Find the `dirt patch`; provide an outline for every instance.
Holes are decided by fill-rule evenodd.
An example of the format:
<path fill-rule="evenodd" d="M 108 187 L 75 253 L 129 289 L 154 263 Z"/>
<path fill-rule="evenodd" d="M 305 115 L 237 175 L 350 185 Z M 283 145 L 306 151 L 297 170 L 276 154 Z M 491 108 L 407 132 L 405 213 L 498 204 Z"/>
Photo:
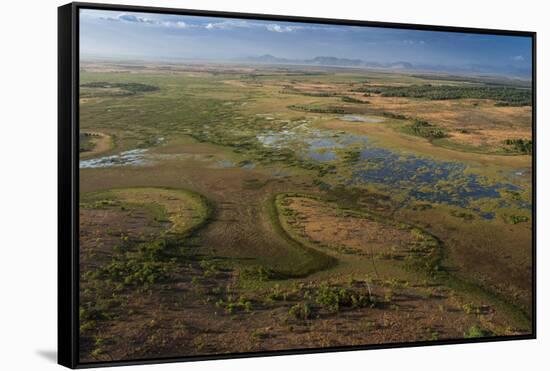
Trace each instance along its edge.
<path fill-rule="evenodd" d="M 86 136 L 91 143 L 91 148 L 80 153 L 80 159 L 86 159 L 91 158 L 108 151 L 112 149 L 114 144 L 112 136 L 99 132 L 85 132 L 80 134 Z"/>
<path fill-rule="evenodd" d="M 478 202 L 483 211 L 495 210 L 494 220 L 463 219 L 456 216 L 476 213 L 459 207 L 455 216 L 438 203 L 423 203 L 412 209 L 392 182 L 387 188 L 371 184 L 354 186 L 347 184 L 357 151 L 334 150 L 334 163 L 297 160 L 291 152 L 303 151 L 299 146 L 279 149 L 259 147 L 258 138 L 299 127 L 341 134 L 365 134 L 373 144 L 402 154 L 419 153 L 433 159 L 463 162 L 501 180 L 514 171 L 530 172 L 529 156 L 500 156 L 454 150 L 398 130 L 412 121 L 398 114 L 422 118 L 448 130 L 454 142 L 470 142 L 473 135 L 486 146 L 485 136 L 495 137 L 496 142 L 514 133 L 522 137 L 529 127 L 527 107 L 495 107 L 491 101 L 437 101 L 377 97 L 349 91 L 369 82 L 394 85 L 419 82 L 403 74 L 378 74 L 374 72 L 294 71 L 278 67 L 256 66 L 113 64 L 103 67 L 86 64 L 82 81 L 104 81 L 91 71 L 111 72 L 112 80 L 151 83 L 162 88 L 162 96 L 106 97 L 81 105 L 82 129 L 116 135 L 117 150 L 146 148 L 155 161 L 146 167 L 133 166 L 80 169 L 81 194 L 104 193 L 81 208 L 82 256 L 81 307 L 81 360 L 86 361 L 215 354 L 459 338 L 530 333 L 529 321 L 522 321 L 492 295 L 498 291 L 510 301 L 529 303 L 529 223 L 510 224 L 501 218 L 516 210 L 500 210 L 496 200 Z M 289 105 L 346 107 L 352 114 L 384 117 L 384 123 L 360 124 L 342 121 L 333 113 L 312 113 L 287 109 Z M 190 200 L 175 194 L 129 191 L 137 187 L 190 190 L 205 195 L 211 208 L 208 223 L 197 223 L 203 219 Z M 309 257 L 303 246 L 334 258 L 338 263 L 300 276 L 281 276 L 280 269 L 295 270 Z M 440 275 L 426 273 L 436 268 L 440 256 L 419 251 L 424 239 L 415 235 L 414 229 L 436 237 L 446 253 Z M 282 194 L 309 195 L 304 200 L 297 196 L 273 214 L 273 200 Z M 440 278 L 446 273 L 471 279 L 476 286 L 462 286 Z M 368 100 L 371 104 L 343 101 L 342 96 Z M 281 231 L 276 218 L 286 222 L 294 220 Z M 425 265 L 414 266 L 416 256 Z M 524 194 L 505 196 L 523 199 Z"/>
<path fill-rule="evenodd" d="M 311 240 L 339 250 L 364 254 L 404 254 L 417 240 L 407 227 L 400 229 L 393 225 L 380 222 L 366 216 L 350 213 L 340 209 L 335 205 L 311 198 L 305 197 L 287 197 L 285 213 L 293 215 L 292 227 L 301 232 Z"/>
<path fill-rule="evenodd" d="M 137 242 L 154 239 L 164 229 L 163 225 L 150 218 L 149 211 L 145 208 L 135 207 L 131 209 L 124 209 L 115 206 L 107 208 L 80 208 L 80 268 L 83 273 L 94 269 L 103 264 L 108 263 L 116 246 L 121 244 L 122 240 Z"/>

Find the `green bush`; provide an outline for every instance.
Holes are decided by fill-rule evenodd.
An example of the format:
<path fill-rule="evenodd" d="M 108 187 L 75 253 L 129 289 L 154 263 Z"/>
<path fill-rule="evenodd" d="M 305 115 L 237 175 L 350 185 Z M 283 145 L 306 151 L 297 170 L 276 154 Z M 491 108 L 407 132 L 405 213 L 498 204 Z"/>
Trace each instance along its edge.
<path fill-rule="evenodd" d="M 434 85 L 426 84 L 424 85 L 396 86 L 387 86 L 367 87 L 361 88 L 360 92 L 378 94 L 384 97 L 402 97 L 421 98 L 433 100 L 466 99 L 489 99 L 498 101 L 495 105 L 502 106 L 530 106 L 532 103 L 532 95 L 530 89 L 523 89 L 511 87 L 468 86 L 444 85 Z"/>
<path fill-rule="evenodd" d="M 447 132 L 443 129 L 436 126 L 426 121 L 418 119 L 415 119 L 412 125 L 409 126 L 409 128 L 415 135 L 426 138 L 431 139 L 443 138 L 448 136 Z"/>
<path fill-rule="evenodd" d="M 464 333 L 464 337 L 467 338 L 472 338 L 489 337 L 495 335 L 490 331 L 482 328 L 476 325 L 474 325 L 470 327 L 468 331 Z"/>
<path fill-rule="evenodd" d="M 349 103 L 368 104 L 370 103 L 369 101 L 365 101 L 351 97 L 347 96 L 344 96 L 340 99 L 344 102 Z"/>
<path fill-rule="evenodd" d="M 156 86 L 139 83 L 121 83 L 99 82 L 91 82 L 89 83 L 81 84 L 81 87 L 103 89 L 117 88 L 125 91 L 127 95 L 132 95 L 143 92 L 151 92 L 160 90 L 160 88 Z"/>
<path fill-rule="evenodd" d="M 533 144 L 531 139 L 505 139 L 504 144 L 510 147 L 513 151 L 525 154 L 527 154 L 531 155 L 533 150 Z"/>
<path fill-rule="evenodd" d="M 368 296 L 363 295 L 356 293 L 352 290 L 343 288 L 331 287 L 324 284 L 319 289 L 316 294 L 316 302 L 324 308 L 332 312 L 338 312 L 340 309 L 345 307 L 352 308 L 364 307 L 370 304 Z"/>
<path fill-rule="evenodd" d="M 511 215 L 509 218 L 510 223 L 515 224 L 516 224 L 529 221 L 529 217 L 521 215 Z"/>
<path fill-rule="evenodd" d="M 311 307 L 308 303 L 300 303 L 292 306 L 289 310 L 289 315 L 294 318 L 300 320 L 305 320 L 309 319 L 313 317 L 313 311 Z"/>
<path fill-rule="evenodd" d="M 330 106 L 326 107 L 319 107 L 303 105 L 289 105 L 288 108 L 292 110 L 302 111 L 314 113 L 329 113 L 342 114 L 346 113 L 346 109 L 339 107 L 334 107 Z"/>
<path fill-rule="evenodd" d="M 244 279 L 263 281 L 273 280 L 277 278 L 276 272 L 271 269 L 260 266 L 249 267 L 244 269 L 240 272 L 240 276 Z"/>

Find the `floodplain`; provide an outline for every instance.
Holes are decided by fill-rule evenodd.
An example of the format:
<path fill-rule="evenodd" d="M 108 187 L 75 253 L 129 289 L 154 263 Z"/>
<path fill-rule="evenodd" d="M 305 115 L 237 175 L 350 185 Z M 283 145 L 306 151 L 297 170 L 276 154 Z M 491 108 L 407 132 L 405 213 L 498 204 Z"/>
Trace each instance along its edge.
<path fill-rule="evenodd" d="M 532 333 L 532 108 L 530 82 L 522 80 L 332 67 L 242 64 L 166 63 L 82 61 L 80 79 L 80 357 L 82 362 L 201 355 L 517 335 Z"/>

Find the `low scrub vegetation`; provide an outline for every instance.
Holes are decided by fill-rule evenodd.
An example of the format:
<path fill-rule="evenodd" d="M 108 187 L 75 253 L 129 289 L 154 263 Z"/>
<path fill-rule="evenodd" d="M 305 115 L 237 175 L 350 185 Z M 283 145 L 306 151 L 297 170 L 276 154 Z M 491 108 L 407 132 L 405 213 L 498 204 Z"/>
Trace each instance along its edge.
<path fill-rule="evenodd" d="M 302 111 L 314 113 L 328 113 L 343 114 L 347 112 L 344 108 L 338 107 L 329 106 L 325 107 L 319 107 L 303 105 L 291 105 L 287 108 L 298 111 Z"/>
<path fill-rule="evenodd" d="M 448 136 L 447 132 L 443 129 L 426 121 L 418 119 L 415 119 L 413 123 L 407 127 L 413 134 L 422 137 L 429 139 L 433 139 L 444 138 Z"/>
<path fill-rule="evenodd" d="M 362 100 L 355 98 L 347 96 L 344 96 L 340 99 L 344 102 L 349 103 L 368 104 L 371 102 L 364 100 Z"/>
<path fill-rule="evenodd" d="M 484 329 L 478 325 L 474 325 L 469 328 L 467 332 L 464 333 L 464 337 L 468 339 L 475 338 L 487 337 L 494 336 L 494 335 L 491 331 Z"/>
<path fill-rule="evenodd" d="M 139 244 L 136 249 L 125 248 L 121 249 L 120 247 L 115 249 L 118 253 L 113 256 L 111 263 L 97 270 L 93 275 L 97 278 L 107 279 L 127 285 L 148 285 L 168 280 L 171 276 L 175 269 L 176 255 L 175 251 L 177 247 L 176 243 L 166 239 L 157 239 L 159 240 Z"/>
<path fill-rule="evenodd" d="M 85 88 L 102 89 L 117 90 L 122 91 L 122 94 L 113 93 L 113 95 L 134 95 L 140 93 L 152 92 L 160 90 L 160 88 L 156 86 L 140 83 L 135 83 L 131 82 L 125 83 L 98 82 L 88 82 L 90 83 L 81 84 L 80 86 Z"/>
<path fill-rule="evenodd" d="M 292 318 L 300 320 L 304 320 L 311 319 L 313 316 L 313 310 L 310 304 L 306 303 L 300 303 L 293 305 L 289 310 L 289 314 Z"/>
<path fill-rule="evenodd" d="M 507 139 L 503 142 L 508 148 L 509 149 L 514 152 L 518 152 L 524 154 L 532 155 L 533 147 L 533 143 L 531 139 Z"/>
<path fill-rule="evenodd" d="M 373 298 L 368 295 L 358 293 L 350 289 L 333 287 L 332 287 L 325 284 L 321 285 L 316 294 L 316 303 L 330 312 L 337 312 L 343 308 L 354 308 L 365 307 L 374 304 Z"/>
<path fill-rule="evenodd" d="M 433 100 L 466 99 L 489 99 L 497 101 L 497 105 L 502 106 L 529 106 L 533 103 L 530 89 L 524 89 L 507 87 L 469 86 L 439 85 L 423 84 L 425 85 L 393 86 L 363 87 L 361 91 L 369 93 L 378 94 L 384 97 L 400 97 L 423 98 Z"/>

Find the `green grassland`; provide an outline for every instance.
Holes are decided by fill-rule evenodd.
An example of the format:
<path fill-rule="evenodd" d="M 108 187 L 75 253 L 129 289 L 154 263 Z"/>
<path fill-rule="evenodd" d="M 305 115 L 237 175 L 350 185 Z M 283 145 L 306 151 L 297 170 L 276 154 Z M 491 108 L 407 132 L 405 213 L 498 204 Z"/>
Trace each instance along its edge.
<path fill-rule="evenodd" d="M 113 63 L 81 71 L 80 137 L 81 313 L 81 361 L 127 359 L 267 350 L 527 334 L 531 332 L 531 228 L 532 214 L 530 97 L 524 82 L 439 75 L 415 75 L 331 68 L 218 65 L 137 65 Z M 100 151 L 98 137 L 109 141 Z M 227 340 L 236 336 L 243 340 L 237 344 Z"/>

